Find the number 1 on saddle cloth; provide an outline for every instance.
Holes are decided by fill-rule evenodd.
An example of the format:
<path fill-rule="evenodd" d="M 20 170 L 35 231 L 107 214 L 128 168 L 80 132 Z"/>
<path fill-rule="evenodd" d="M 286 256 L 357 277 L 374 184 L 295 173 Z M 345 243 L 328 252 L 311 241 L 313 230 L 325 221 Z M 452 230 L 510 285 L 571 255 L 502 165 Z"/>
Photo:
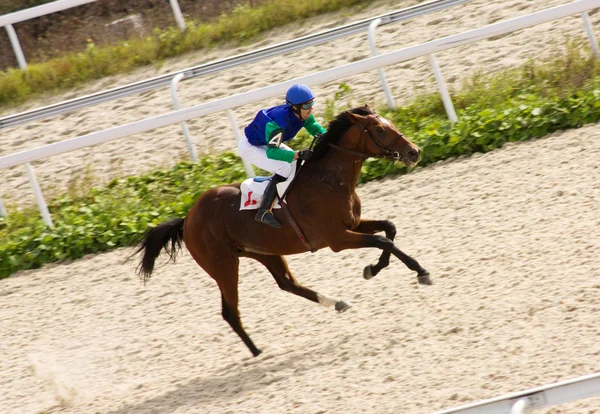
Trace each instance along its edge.
<path fill-rule="evenodd" d="M 263 195 L 271 177 L 252 177 L 245 180 L 241 183 L 241 195 L 240 210 L 251 210 L 258 209 L 261 203 Z M 286 180 L 277 184 L 278 195 L 281 197 L 286 191 L 297 172 L 298 163 L 295 159 L 292 163 L 292 172 Z M 281 208 L 277 198 L 276 199 L 273 208 Z"/>

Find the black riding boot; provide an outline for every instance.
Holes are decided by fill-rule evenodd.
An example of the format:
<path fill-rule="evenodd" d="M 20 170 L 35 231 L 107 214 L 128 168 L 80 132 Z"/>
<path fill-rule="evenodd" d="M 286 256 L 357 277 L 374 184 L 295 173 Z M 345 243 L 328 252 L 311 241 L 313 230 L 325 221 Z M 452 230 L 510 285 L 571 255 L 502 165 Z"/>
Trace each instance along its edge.
<path fill-rule="evenodd" d="M 258 211 L 255 216 L 255 220 L 266 224 L 271 226 L 275 228 L 282 228 L 281 224 L 276 220 L 271 210 L 272 205 L 274 201 L 277 191 L 276 185 L 280 182 L 284 181 L 285 177 L 280 176 L 276 173 L 269 182 L 266 189 L 260 206 Z"/>

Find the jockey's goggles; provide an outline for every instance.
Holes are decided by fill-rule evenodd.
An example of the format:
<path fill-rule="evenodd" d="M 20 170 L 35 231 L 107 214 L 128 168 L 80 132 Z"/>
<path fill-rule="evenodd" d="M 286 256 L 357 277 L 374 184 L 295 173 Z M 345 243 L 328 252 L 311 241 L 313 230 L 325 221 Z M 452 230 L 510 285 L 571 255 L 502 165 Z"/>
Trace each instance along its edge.
<path fill-rule="evenodd" d="M 314 105 L 314 100 L 313 100 L 306 102 L 300 105 L 303 110 L 307 110 L 313 107 Z"/>

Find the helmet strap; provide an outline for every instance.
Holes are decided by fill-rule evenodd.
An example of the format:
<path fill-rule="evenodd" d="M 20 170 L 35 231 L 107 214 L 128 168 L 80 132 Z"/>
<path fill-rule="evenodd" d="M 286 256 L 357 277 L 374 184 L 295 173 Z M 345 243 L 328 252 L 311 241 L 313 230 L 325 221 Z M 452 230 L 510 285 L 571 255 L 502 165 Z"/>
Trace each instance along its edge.
<path fill-rule="evenodd" d="M 288 103 L 291 107 L 293 112 L 299 116 L 300 120 L 304 121 L 303 117 L 302 119 L 301 108 L 301 104 L 300 106 L 294 105 L 288 102 Z"/>

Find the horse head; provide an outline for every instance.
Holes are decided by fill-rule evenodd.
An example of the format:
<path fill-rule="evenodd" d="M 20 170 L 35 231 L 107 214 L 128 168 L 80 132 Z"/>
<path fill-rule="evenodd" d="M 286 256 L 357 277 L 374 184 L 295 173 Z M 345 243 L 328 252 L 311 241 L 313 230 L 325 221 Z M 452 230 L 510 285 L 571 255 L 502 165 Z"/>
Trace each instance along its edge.
<path fill-rule="evenodd" d="M 365 157 L 373 157 L 390 159 L 402 162 L 409 166 L 416 164 L 420 160 L 421 149 L 413 143 L 388 120 L 381 116 L 374 113 L 366 115 L 362 115 L 349 111 L 345 113 L 354 128 L 354 134 L 347 133 L 349 143 L 353 148 L 346 148 L 362 154 Z"/>

